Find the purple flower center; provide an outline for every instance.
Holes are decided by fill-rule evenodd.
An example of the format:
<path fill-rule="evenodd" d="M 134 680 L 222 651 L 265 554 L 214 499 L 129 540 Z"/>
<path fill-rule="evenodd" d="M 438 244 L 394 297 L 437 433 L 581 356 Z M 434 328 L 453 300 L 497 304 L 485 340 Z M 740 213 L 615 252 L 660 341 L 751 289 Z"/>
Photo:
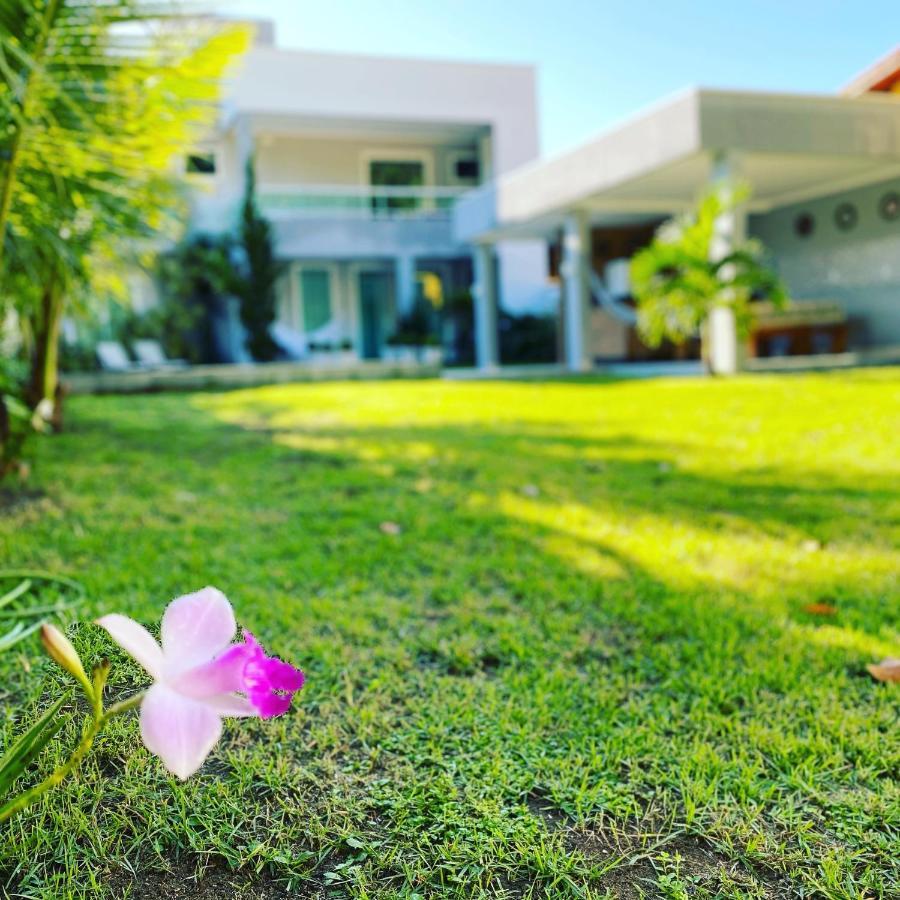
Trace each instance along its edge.
<path fill-rule="evenodd" d="M 290 706 L 293 695 L 303 687 L 305 680 L 304 672 L 274 657 L 268 657 L 261 646 L 250 632 L 244 631 L 245 644 L 243 648 L 246 655 L 242 676 L 243 684 L 242 689 L 250 702 L 262 718 L 266 719 L 285 713 Z"/>

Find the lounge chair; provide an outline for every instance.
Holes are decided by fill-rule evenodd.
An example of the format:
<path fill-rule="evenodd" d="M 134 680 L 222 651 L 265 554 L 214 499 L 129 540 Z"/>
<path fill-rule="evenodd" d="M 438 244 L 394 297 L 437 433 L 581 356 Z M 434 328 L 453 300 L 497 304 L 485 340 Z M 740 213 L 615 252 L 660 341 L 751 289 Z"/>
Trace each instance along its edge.
<path fill-rule="evenodd" d="M 134 341 L 133 348 L 139 364 L 143 368 L 147 369 L 183 367 L 187 365 L 186 361 L 181 359 L 171 359 L 167 357 L 160 343 L 155 340 L 144 339 Z"/>
<path fill-rule="evenodd" d="M 125 372 L 134 371 L 141 368 L 139 364 L 134 362 L 128 355 L 124 347 L 117 341 L 99 341 L 95 349 L 96 355 L 102 369 L 109 372 Z"/>
<path fill-rule="evenodd" d="M 309 348 L 306 337 L 283 323 L 275 322 L 269 327 L 269 333 L 271 337 L 278 346 L 283 356 L 292 361 L 303 360 L 309 356 Z"/>

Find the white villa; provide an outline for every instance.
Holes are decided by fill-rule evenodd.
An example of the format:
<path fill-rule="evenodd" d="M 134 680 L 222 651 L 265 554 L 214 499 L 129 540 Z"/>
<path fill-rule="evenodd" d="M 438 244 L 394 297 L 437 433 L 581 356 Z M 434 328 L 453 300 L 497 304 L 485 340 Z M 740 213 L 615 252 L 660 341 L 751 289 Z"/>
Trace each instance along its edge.
<path fill-rule="evenodd" d="M 559 313 L 559 359 L 571 371 L 585 371 L 599 362 L 657 358 L 637 339 L 628 283 L 628 259 L 667 217 L 689 209 L 707 186 L 719 179 L 741 179 L 753 190 L 748 207 L 723 221 L 723 239 L 748 233 L 764 240 L 796 301 L 791 313 L 759 325 L 751 352 L 764 357 L 900 346 L 900 96 L 891 92 L 900 81 L 900 60 L 890 56 L 856 79 L 840 97 L 691 89 L 663 102 L 557 158 L 539 160 L 534 70 L 529 67 L 325 54 L 277 49 L 271 25 L 260 24 L 255 45 L 229 87 L 217 132 L 187 162 L 198 187 L 192 222 L 197 231 L 231 227 L 243 188 L 245 162 L 254 159 L 260 207 L 275 225 L 278 254 L 290 263 L 281 298 L 279 326 L 298 350 L 341 345 L 363 360 L 382 358 L 401 318 L 422 295 L 436 307 L 470 293 L 474 298 L 475 364 L 488 372 L 499 365 L 498 311 Z M 728 314 L 711 321 L 713 366 L 731 370 L 742 355 Z"/>
<path fill-rule="evenodd" d="M 256 41 L 227 89 L 218 131 L 186 161 L 196 187 L 191 227 L 200 232 L 233 227 L 244 188 L 246 160 L 254 159 L 258 204 L 275 228 L 277 253 L 290 264 L 282 287 L 279 333 L 297 336 L 300 347 L 348 347 L 362 359 L 378 359 L 420 291 L 437 307 L 469 291 L 473 277 L 472 246 L 454 233 L 452 207 L 465 192 L 535 159 L 539 153 L 534 71 L 532 67 L 380 58 L 283 50 L 274 46 L 272 25 L 259 23 Z M 546 300 L 546 252 L 540 241 L 516 241 L 493 246 L 501 267 L 498 288 L 512 308 L 529 309 Z"/>

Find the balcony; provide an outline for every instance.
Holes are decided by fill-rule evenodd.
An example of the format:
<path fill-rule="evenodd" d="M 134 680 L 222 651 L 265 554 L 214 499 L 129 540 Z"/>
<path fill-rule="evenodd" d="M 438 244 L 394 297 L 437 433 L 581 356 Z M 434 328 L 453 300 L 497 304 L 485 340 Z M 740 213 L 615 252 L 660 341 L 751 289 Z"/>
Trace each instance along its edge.
<path fill-rule="evenodd" d="M 453 208 L 458 198 L 469 189 L 462 187 L 420 186 L 416 187 L 353 185 L 311 185 L 293 186 L 263 185 L 258 188 L 258 200 L 264 213 L 274 218 L 343 219 L 362 221 L 397 220 L 450 220 Z"/>

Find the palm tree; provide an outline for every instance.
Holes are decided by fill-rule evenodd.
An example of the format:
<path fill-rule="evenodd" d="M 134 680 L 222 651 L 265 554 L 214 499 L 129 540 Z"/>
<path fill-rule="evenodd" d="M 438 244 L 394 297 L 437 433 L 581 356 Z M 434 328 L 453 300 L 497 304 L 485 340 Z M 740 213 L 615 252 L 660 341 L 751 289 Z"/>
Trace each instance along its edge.
<path fill-rule="evenodd" d="M 65 303 L 120 283 L 124 259 L 134 256 L 142 238 L 149 238 L 176 220 L 180 194 L 172 174 L 172 159 L 186 152 L 212 123 L 222 72 L 230 60 L 247 46 L 246 30 L 183 17 L 169 0 L 0 0 L 0 291 L 14 296 L 33 347 L 29 400 L 33 404 L 54 396 L 57 382 L 56 343 Z"/>
<path fill-rule="evenodd" d="M 631 263 L 632 290 L 638 306 L 638 329 L 644 342 L 655 348 L 666 338 L 678 344 L 705 331 L 711 312 L 718 307 L 733 312 L 737 334 L 745 337 L 752 324 L 751 300 L 767 299 L 779 308 L 788 301 L 783 283 L 766 263 L 766 250 L 759 241 L 748 239 L 736 243 L 724 254 L 714 253 L 717 222 L 748 199 L 746 188 L 724 186 L 711 191 L 702 198 L 695 212 L 664 223 L 651 244 L 636 254 Z"/>

